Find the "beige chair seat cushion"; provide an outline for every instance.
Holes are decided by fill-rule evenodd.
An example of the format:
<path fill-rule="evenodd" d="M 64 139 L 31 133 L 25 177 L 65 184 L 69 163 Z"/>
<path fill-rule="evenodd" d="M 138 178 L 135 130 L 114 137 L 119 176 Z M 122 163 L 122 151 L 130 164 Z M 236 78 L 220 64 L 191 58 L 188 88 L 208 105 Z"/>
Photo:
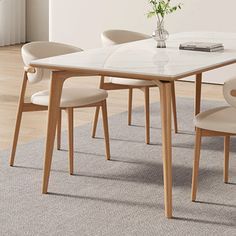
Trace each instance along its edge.
<path fill-rule="evenodd" d="M 84 106 L 99 102 L 104 100 L 107 98 L 108 94 L 105 90 L 93 88 L 63 88 L 63 89 L 60 106 L 62 108 L 73 107 L 77 107 Z M 44 106 L 48 106 L 49 104 L 49 90 L 45 90 L 36 93 L 32 95 L 31 99 L 31 103 Z"/>
<path fill-rule="evenodd" d="M 194 125 L 199 128 L 214 131 L 230 133 L 235 133 L 236 135 L 236 108 L 227 106 L 223 107 L 220 107 L 216 108 L 203 112 L 202 112 L 195 117 L 194 121 Z"/>
<path fill-rule="evenodd" d="M 139 87 L 151 86 L 155 85 L 152 81 L 144 80 L 130 79 L 118 78 L 114 77 L 116 78 L 110 78 L 110 81 L 115 84 L 125 85 L 132 86 L 141 86 Z"/>

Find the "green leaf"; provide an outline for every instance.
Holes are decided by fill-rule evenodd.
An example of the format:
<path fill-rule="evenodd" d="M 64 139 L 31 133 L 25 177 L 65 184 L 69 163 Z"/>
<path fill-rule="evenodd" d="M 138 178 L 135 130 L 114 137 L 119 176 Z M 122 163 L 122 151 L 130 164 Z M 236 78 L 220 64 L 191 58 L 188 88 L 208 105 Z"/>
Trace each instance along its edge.
<path fill-rule="evenodd" d="M 148 1 L 152 8 L 152 10 L 151 10 L 147 13 L 147 17 L 149 18 L 154 16 L 161 17 L 162 19 L 166 16 L 165 15 L 175 12 L 177 9 L 181 9 L 182 8 L 182 4 L 180 2 L 178 5 L 172 6 L 171 4 L 171 0 L 148 0 Z"/>

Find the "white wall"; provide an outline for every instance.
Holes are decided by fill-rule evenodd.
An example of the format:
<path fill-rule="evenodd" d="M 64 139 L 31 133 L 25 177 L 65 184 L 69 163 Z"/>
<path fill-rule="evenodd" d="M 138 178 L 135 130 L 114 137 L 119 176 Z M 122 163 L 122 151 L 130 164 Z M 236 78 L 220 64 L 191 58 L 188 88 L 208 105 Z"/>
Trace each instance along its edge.
<path fill-rule="evenodd" d="M 100 45 L 100 33 L 104 30 L 110 28 L 122 28 L 129 29 L 151 34 L 155 26 L 154 18 L 151 20 L 146 18 L 145 14 L 148 8 L 148 0 L 94 0 L 90 1 L 84 0 L 50 0 L 50 39 L 75 44 L 85 48 L 96 47 Z M 177 12 L 173 15 L 169 15 L 166 21 L 166 27 L 170 33 L 184 31 L 202 30 L 219 31 L 232 31 L 236 32 L 236 22 L 235 17 L 236 1 L 234 0 L 221 1 L 211 0 L 175 0 L 174 2 L 183 2 L 183 9 Z"/>
<path fill-rule="evenodd" d="M 155 19 L 147 19 L 145 15 L 148 8 L 148 0 L 94 0 L 90 1 L 84 0 L 49 0 L 50 4 L 50 19 L 49 36 L 50 40 L 68 43 L 84 48 L 91 48 L 101 46 L 100 41 L 100 33 L 106 29 L 119 28 L 128 29 L 145 33 L 151 34 L 155 26 Z M 166 28 L 171 33 L 185 31 L 228 31 L 236 32 L 236 22 L 235 18 L 236 0 L 230 0 L 220 1 L 218 0 L 181 0 L 173 2 L 183 2 L 183 9 L 169 16 L 166 20 Z M 207 80 L 209 77 L 211 82 L 213 77 L 215 82 L 222 83 L 226 78 L 236 74 L 235 67 L 231 66 L 230 70 L 225 70 L 226 73 L 222 73 L 215 72 L 207 74 Z M 224 78 L 221 77 L 225 74 Z"/>
<path fill-rule="evenodd" d="M 150 33 L 152 30 L 152 26 L 149 20 L 147 20 L 145 14 L 147 6 L 146 0 L 94 0 L 90 1 L 84 0 L 50 0 L 50 39 L 53 40 L 65 42 L 77 45 L 84 48 L 100 47 L 100 33 L 106 29 L 111 28 L 123 28 Z"/>
<path fill-rule="evenodd" d="M 184 4 L 182 10 L 177 13 L 174 17 L 169 17 L 168 22 L 169 28 L 171 32 L 190 31 L 194 30 L 197 31 L 209 31 L 232 32 L 236 32 L 236 23 L 235 18 L 236 0 L 226 0 L 222 1 L 218 0 L 179 0 Z"/>
<path fill-rule="evenodd" d="M 26 19 L 27 19 L 26 24 L 26 28 L 27 36 L 26 34 L 27 41 L 49 40 L 49 0 L 27 0 L 26 9 L 27 14 Z"/>

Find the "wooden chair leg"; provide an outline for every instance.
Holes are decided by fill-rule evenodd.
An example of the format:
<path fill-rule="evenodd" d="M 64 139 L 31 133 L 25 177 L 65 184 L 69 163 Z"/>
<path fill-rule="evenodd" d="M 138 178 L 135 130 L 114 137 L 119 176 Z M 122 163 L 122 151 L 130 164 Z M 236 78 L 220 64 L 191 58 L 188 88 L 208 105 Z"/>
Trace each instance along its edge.
<path fill-rule="evenodd" d="M 25 94 L 27 83 L 27 73 L 25 72 L 21 89 L 19 101 L 18 106 L 16 121 L 15 125 L 15 129 L 14 134 L 12 147 L 10 157 L 10 166 L 13 166 L 14 164 L 15 157 L 19 134 L 22 117 L 23 110 L 24 106 L 24 102 Z"/>
<path fill-rule="evenodd" d="M 67 108 L 66 111 L 67 111 L 68 119 L 68 138 L 69 154 L 69 172 L 72 176 L 73 173 L 74 165 L 74 134 L 73 129 L 74 131 L 73 112 L 73 108 Z"/>
<path fill-rule="evenodd" d="M 132 122 L 132 108 L 133 94 L 133 89 L 131 88 L 129 88 L 128 103 L 128 125 L 130 126 Z"/>
<path fill-rule="evenodd" d="M 96 132 L 98 121 L 99 114 L 100 108 L 100 106 L 97 106 L 96 109 L 94 117 L 93 127 L 92 132 L 92 138 L 95 138 Z"/>
<path fill-rule="evenodd" d="M 230 136 L 225 136 L 224 139 L 224 182 L 227 183 L 228 183 L 229 169 L 229 157 L 230 141 Z"/>
<path fill-rule="evenodd" d="M 173 119 L 174 123 L 174 127 L 175 133 L 178 133 L 178 129 L 177 114 L 176 101 L 175 86 L 174 81 L 172 81 L 171 84 L 171 93 L 172 105 Z"/>
<path fill-rule="evenodd" d="M 57 129 L 57 150 L 60 150 L 61 148 L 61 130 L 62 116 L 62 110 L 60 109 L 58 118 Z"/>
<path fill-rule="evenodd" d="M 195 143 L 194 160 L 192 176 L 192 194 L 191 192 L 192 197 L 192 201 L 194 201 L 196 200 L 196 196 L 198 185 L 198 181 L 199 163 L 200 159 L 201 141 L 201 129 L 197 128 L 196 129 Z"/>
<path fill-rule="evenodd" d="M 146 127 L 145 126 L 146 133 L 146 144 L 150 144 L 150 102 L 149 87 L 145 87 L 144 89 L 145 105 L 145 111 Z"/>
<path fill-rule="evenodd" d="M 105 99 L 102 103 L 102 115 L 103 121 L 104 135 L 105 141 L 106 155 L 106 159 L 109 160 L 110 160 L 110 151 L 109 134 L 108 124 L 107 109 L 106 101 Z"/>
<path fill-rule="evenodd" d="M 201 96 L 202 80 L 202 75 L 201 73 L 196 75 L 195 88 L 195 116 L 200 113 L 201 105 Z"/>

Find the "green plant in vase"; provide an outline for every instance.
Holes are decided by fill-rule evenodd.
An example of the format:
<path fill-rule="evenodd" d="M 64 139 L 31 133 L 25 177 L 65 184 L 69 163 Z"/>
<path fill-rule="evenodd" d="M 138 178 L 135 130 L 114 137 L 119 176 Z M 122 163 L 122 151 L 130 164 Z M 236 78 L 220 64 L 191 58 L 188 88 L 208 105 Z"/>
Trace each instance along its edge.
<path fill-rule="evenodd" d="M 165 16 L 174 12 L 179 9 L 181 9 L 182 4 L 180 3 L 176 5 L 172 5 L 171 2 L 171 0 L 148 0 L 150 5 L 151 5 L 151 10 L 148 12 L 147 17 L 150 18 L 154 16 L 156 17 L 157 21 L 157 27 L 153 34 L 154 39 L 157 41 L 157 47 L 160 48 L 166 48 L 166 41 L 169 35 L 168 31 L 164 29 L 164 22 Z"/>

